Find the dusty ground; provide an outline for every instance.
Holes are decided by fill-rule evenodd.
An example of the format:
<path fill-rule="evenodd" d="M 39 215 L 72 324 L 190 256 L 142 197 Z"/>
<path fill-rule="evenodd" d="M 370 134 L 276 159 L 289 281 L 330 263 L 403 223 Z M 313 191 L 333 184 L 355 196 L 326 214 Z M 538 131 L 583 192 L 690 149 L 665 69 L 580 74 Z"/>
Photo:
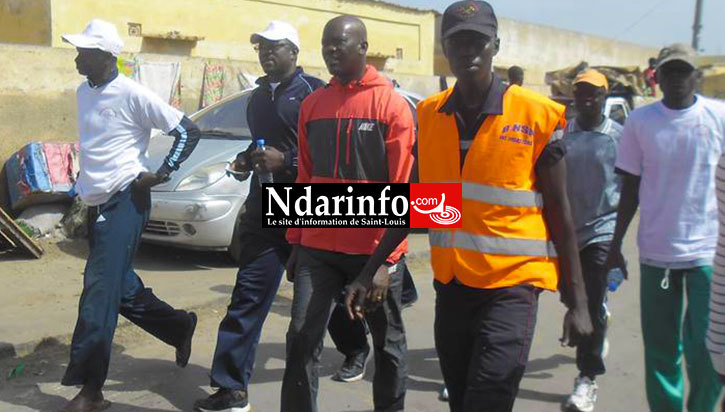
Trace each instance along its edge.
<path fill-rule="evenodd" d="M 87 245 L 84 240 L 55 243 L 42 242 L 46 253 L 40 260 L 28 259 L 23 253 L 13 252 L 0 255 L 0 277 L 3 281 L 0 291 L 0 333 L 0 343 L 18 345 L 37 342 L 39 338 L 61 336 L 72 331 L 77 311 L 77 304 L 82 287 L 82 275 L 87 254 Z M 225 254 L 192 252 L 152 245 L 144 245 L 138 255 L 135 266 L 147 285 L 153 288 L 171 304 L 183 307 L 194 306 L 225 298 L 230 289 L 228 285 L 235 273 L 235 266 Z"/>
<path fill-rule="evenodd" d="M 193 401 L 209 392 L 208 375 L 218 322 L 224 311 L 224 303 L 199 308 L 200 321 L 190 365 L 182 371 L 173 364 L 173 351 L 134 327 L 119 329 L 106 394 L 114 404 L 111 412 L 128 411 L 156 412 L 167 411 L 189 411 Z M 516 412 L 558 411 L 571 388 L 575 371 L 573 351 L 559 346 L 558 341 L 563 310 L 555 294 L 545 294 L 542 298 L 539 321 L 530 363 L 516 405 Z M 600 379 L 601 399 L 598 410 L 612 412 L 646 409 L 643 391 L 641 348 L 636 300 L 636 282 L 632 282 L 614 296 L 611 305 L 615 319 L 610 337 L 612 342 L 608 374 Z M 409 342 L 410 376 L 406 410 L 420 412 L 448 410 L 445 405 L 436 399 L 441 386 L 440 375 L 432 339 L 433 297 L 430 269 L 426 262 L 417 261 L 411 268 L 421 293 L 421 300 L 405 313 Z M 0 360 L 0 370 L 7 371 L 25 361 L 26 367 L 23 377 L 8 381 L 0 380 L 0 412 L 52 411 L 75 394 L 76 388 L 61 387 L 58 383 L 67 362 L 67 346 L 62 345 L 22 358 Z M 257 366 L 250 389 L 253 411 L 279 411 L 279 390 L 284 367 L 284 334 L 289 321 L 288 315 L 290 302 L 284 293 L 278 296 L 265 328 L 257 358 Z M 364 381 L 350 384 L 339 384 L 329 379 L 342 359 L 328 340 L 324 354 L 321 376 L 320 411 L 371 411 L 371 366 Z"/>
<path fill-rule="evenodd" d="M 189 411 L 194 400 L 208 393 L 208 374 L 215 343 L 218 323 L 224 313 L 235 271 L 234 265 L 223 254 L 194 252 L 144 245 L 137 260 L 138 271 L 148 286 L 175 306 L 196 308 L 200 319 L 190 365 L 182 371 L 173 364 L 173 351 L 133 326 L 118 329 L 106 395 L 114 404 L 110 411 L 139 411 L 144 412 Z M 39 261 L 29 261 L 17 255 L 0 255 L 0 275 L 4 287 L 0 289 L 0 341 L 13 343 L 22 350 L 17 357 L 0 357 L 0 374 L 5 375 L 14 367 L 25 364 L 22 377 L 6 380 L 0 375 L 0 412 L 53 411 L 74 395 L 77 389 L 58 385 L 68 359 L 68 347 L 64 342 L 73 327 L 85 252 L 83 243 L 64 244 L 46 248 L 49 254 Z M 600 399 L 597 410 L 611 412 L 643 411 L 647 409 L 644 396 L 638 298 L 638 272 L 633 264 L 632 279 L 611 297 L 610 308 L 614 315 L 610 336 L 611 345 L 607 374 L 599 379 Z M 515 408 L 517 412 L 559 411 L 571 388 L 576 371 L 573 350 L 558 345 L 563 309 L 555 294 L 542 294 L 539 319 L 530 361 Z M 434 296 L 431 283 L 432 275 L 426 259 L 417 259 L 410 264 L 421 296 L 419 302 L 405 312 L 409 345 L 410 375 L 406 410 L 420 412 L 447 410 L 447 406 L 436 399 L 442 382 L 432 339 Z M 279 411 L 279 392 L 284 366 L 284 335 L 289 322 L 290 284 L 284 282 L 265 327 L 250 390 L 253 411 Z M 361 383 L 341 384 L 329 380 L 342 359 L 328 340 L 323 356 L 319 402 L 321 411 L 371 411 L 372 366 Z M 22 342 L 38 342 L 42 336 L 61 336 L 60 342 L 37 350 Z M 637 262 L 636 252 L 630 238 L 626 251 L 630 262 Z M 415 250 L 425 250 L 425 236 L 419 236 L 413 242 Z"/>

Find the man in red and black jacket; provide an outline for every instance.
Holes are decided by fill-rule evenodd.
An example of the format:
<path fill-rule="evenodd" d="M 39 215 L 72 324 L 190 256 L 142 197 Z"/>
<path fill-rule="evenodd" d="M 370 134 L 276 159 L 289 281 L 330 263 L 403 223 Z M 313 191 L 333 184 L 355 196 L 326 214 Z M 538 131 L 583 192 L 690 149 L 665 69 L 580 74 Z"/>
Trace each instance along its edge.
<path fill-rule="evenodd" d="M 403 183 L 408 182 L 413 163 L 412 150 L 415 138 L 414 122 L 411 111 L 403 97 L 396 93 L 391 83 L 371 66 L 366 65 L 367 38 L 365 25 L 359 19 L 342 15 L 328 22 L 323 32 L 322 47 L 323 57 L 330 73 L 334 76 L 329 85 L 314 92 L 304 101 L 300 110 L 297 183 L 349 182 L 353 183 L 380 182 Z M 288 276 L 295 281 L 291 321 L 287 335 L 287 357 L 281 397 L 281 410 L 285 412 L 316 412 L 317 372 L 319 354 L 333 303 L 345 286 L 355 278 L 381 239 L 384 229 L 367 228 L 339 229 L 304 228 L 288 230 L 287 239 L 294 246 L 287 266 Z M 366 316 L 373 340 L 375 355 L 375 372 L 373 386 L 375 411 L 403 411 L 407 373 L 407 347 L 401 311 L 402 265 L 396 264 L 408 247 L 404 242 L 390 256 L 375 276 L 372 299 L 380 305 Z"/>

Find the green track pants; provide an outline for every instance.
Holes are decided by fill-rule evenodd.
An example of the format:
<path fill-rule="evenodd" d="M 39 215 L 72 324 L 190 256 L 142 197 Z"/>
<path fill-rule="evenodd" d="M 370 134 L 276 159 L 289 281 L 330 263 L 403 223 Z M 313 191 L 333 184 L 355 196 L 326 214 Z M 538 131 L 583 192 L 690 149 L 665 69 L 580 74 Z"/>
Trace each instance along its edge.
<path fill-rule="evenodd" d="M 712 268 L 708 266 L 679 270 L 667 270 L 642 264 L 641 269 L 641 317 L 645 356 L 646 391 L 651 412 L 682 412 L 684 393 L 684 382 L 682 370 L 682 359 L 684 354 L 690 387 L 690 393 L 687 400 L 687 412 L 713 412 L 720 394 L 722 386 L 712 365 L 705 341 L 708 324 L 708 309 Z M 687 306 L 683 319 L 684 293 L 687 297 Z"/>

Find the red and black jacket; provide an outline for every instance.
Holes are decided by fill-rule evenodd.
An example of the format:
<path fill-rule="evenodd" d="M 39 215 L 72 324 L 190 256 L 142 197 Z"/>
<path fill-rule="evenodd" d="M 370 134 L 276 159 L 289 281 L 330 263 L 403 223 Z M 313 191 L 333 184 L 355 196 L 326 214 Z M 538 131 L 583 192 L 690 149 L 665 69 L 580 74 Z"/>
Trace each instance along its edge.
<path fill-rule="evenodd" d="M 377 182 L 408 183 L 413 163 L 413 146 L 415 142 L 415 127 L 412 112 L 404 98 L 395 91 L 393 85 L 372 66 L 367 67 L 362 79 L 343 85 L 336 77 L 325 87 L 317 90 L 305 99 L 300 110 L 298 129 L 298 172 L 297 183 L 358 183 Z M 365 228 L 294 228 L 287 231 L 287 240 L 292 244 L 299 244 L 312 248 L 351 254 L 371 255 L 382 237 L 385 229 Z M 389 258 L 389 262 L 396 262 L 407 249 L 407 242 L 403 242 Z"/>

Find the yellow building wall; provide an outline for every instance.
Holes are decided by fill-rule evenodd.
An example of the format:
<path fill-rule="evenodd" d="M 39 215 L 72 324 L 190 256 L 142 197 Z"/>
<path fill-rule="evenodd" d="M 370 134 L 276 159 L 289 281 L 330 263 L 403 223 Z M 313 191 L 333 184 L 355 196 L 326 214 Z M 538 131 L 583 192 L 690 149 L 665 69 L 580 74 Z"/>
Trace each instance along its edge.
<path fill-rule="evenodd" d="M 704 95 L 718 99 L 725 100 L 725 66 L 720 66 L 705 70 L 705 72 L 702 80 L 701 91 Z"/>
<path fill-rule="evenodd" d="M 500 18 L 498 34 L 501 42 L 500 51 L 493 61 L 497 69 L 505 70 L 512 65 L 517 65 L 523 68 L 525 73 L 524 85 L 545 94 L 549 94 L 549 88 L 544 82 L 546 72 L 558 70 L 576 65 L 585 60 L 591 65 L 620 66 L 633 66 L 646 67 L 649 58 L 657 56 L 658 50 L 654 48 L 597 36 L 504 18 Z M 435 75 L 451 75 L 438 35 L 436 36 Z M 436 25 L 440 27 L 440 17 Z"/>
<path fill-rule="evenodd" d="M 50 4 L 51 0 L 0 0 L 0 42 L 41 45 L 51 45 L 50 17 L 51 13 Z"/>
<path fill-rule="evenodd" d="M 323 27 L 328 20 L 340 14 L 351 14 L 359 17 L 367 24 L 371 55 L 396 56 L 402 51 L 402 59 L 391 58 L 385 66 L 386 71 L 409 74 L 429 75 L 433 73 L 433 50 L 435 15 L 434 11 L 421 11 L 370 0 L 343 1 L 339 0 L 203 0 L 149 0 L 139 1 L 117 0 L 50 0 L 52 4 L 52 47 L 71 47 L 61 41 L 60 34 L 80 32 L 90 19 L 96 17 L 111 21 L 117 26 L 125 42 L 127 52 L 160 52 L 196 57 L 256 61 L 257 57 L 249 41 L 251 33 L 264 29 L 270 20 L 281 20 L 289 22 L 299 30 L 301 41 L 300 65 L 312 67 L 325 67 L 320 52 L 320 43 Z M 195 43 L 175 40 L 156 40 L 129 35 L 129 23 L 140 24 L 143 35 L 155 35 L 176 31 L 182 36 L 196 36 L 205 38 Z"/>
<path fill-rule="evenodd" d="M 697 61 L 698 66 L 725 66 L 725 55 L 706 55 L 704 56 L 698 56 Z"/>

